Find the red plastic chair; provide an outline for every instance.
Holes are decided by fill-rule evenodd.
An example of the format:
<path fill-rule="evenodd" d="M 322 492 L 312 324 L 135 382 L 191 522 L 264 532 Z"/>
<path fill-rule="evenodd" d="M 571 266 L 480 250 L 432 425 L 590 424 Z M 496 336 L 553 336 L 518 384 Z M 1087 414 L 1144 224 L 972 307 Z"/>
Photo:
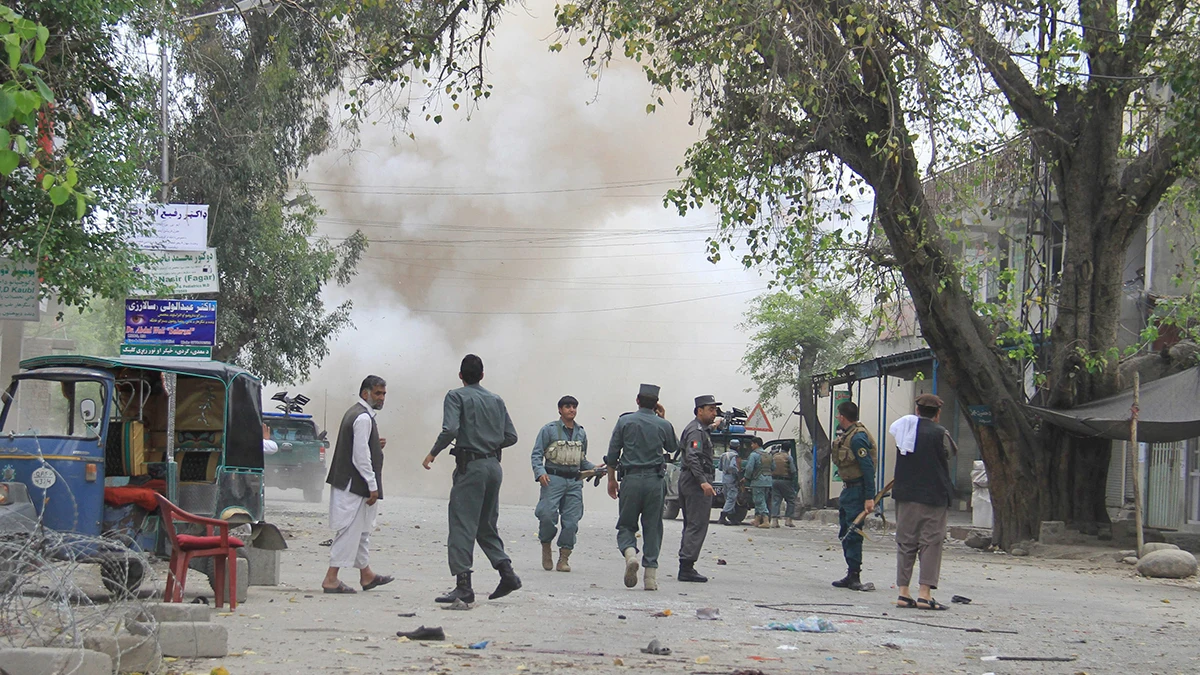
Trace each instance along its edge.
<path fill-rule="evenodd" d="M 186 576 L 191 558 L 214 557 L 214 581 L 215 607 L 222 608 L 226 587 L 230 590 L 230 609 L 237 609 L 237 576 L 236 549 L 245 545 L 240 539 L 229 535 L 230 524 L 222 520 L 198 516 L 185 511 L 161 495 L 156 495 L 160 508 L 160 517 L 171 545 L 171 555 L 163 602 L 182 602 Z M 205 525 L 205 535 L 176 534 L 175 525 L 176 520 L 188 523 Z M 227 587 L 225 581 L 227 570 L 229 579 Z"/>

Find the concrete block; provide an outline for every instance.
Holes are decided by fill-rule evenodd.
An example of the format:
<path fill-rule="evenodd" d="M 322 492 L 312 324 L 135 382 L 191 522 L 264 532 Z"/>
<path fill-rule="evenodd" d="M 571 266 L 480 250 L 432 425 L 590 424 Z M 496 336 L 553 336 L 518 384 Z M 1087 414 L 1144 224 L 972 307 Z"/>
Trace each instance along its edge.
<path fill-rule="evenodd" d="M 250 578 L 248 561 L 244 558 L 239 557 L 237 561 L 237 602 L 240 604 L 246 601 Z M 210 586 L 215 594 L 214 577 L 209 577 Z M 229 595 L 227 592 L 227 601 Z"/>
<path fill-rule="evenodd" d="M 1038 541 L 1045 545 L 1066 543 L 1067 536 L 1066 524 L 1062 521 L 1042 521 L 1040 527 Z"/>
<path fill-rule="evenodd" d="M 209 622 L 212 609 L 205 605 L 173 603 L 150 603 L 144 609 L 130 613 L 130 618 L 135 621 L 145 622 L 151 619 L 155 622 Z"/>
<path fill-rule="evenodd" d="M 1167 543 L 1174 544 L 1183 550 L 1195 553 L 1200 553 L 1200 533 L 1176 532 L 1166 532 L 1162 534 Z"/>
<path fill-rule="evenodd" d="M 282 551 L 261 549 L 252 547 L 246 547 L 242 550 L 246 553 L 246 559 L 249 565 L 248 584 L 252 586 L 275 586 L 279 584 L 281 575 L 281 567 Z"/>
<path fill-rule="evenodd" d="M 0 650 L 0 663 L 8 675 L 112 675 L 113 671 L 112 659 L 106 654 L 81 648 L 10 648 Z"/>
<path fill-rule="evenodd" d="M 114 675 L 122 675 L 130 673 L 157 673 L 162 664 L 162 657 L 157 640 L 150 636 L 123 635 L 119 636 L 105 635 L 84 637 L 84 648 L 106 654 L 111 658 Z"/>
<path fill-rule="evenodd" d="M 167 657 L 190 658 L 214 658 L 227 656 L 228 648 L 228 634 L 225 626 L 213 623 L 164 622 L 157 625 L 157 636 L 162 655 Z"/>

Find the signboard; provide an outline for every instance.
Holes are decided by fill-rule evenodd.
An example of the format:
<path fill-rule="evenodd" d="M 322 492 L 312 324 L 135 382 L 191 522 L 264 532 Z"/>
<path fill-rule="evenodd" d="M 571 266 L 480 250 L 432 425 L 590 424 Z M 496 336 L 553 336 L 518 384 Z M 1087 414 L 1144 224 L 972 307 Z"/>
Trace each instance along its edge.
<path fill-rule="evenodd" d="M 29 263 L 19 263 L 5 259 L 0 259 L 0 320 L 38 321 L 40 317 L 38 295 L 40 284 L 35 264 Z"/>
<path fill-rule="evenodd" d="M 744 428 L 748 431 L 773 432 L 773 428 L 762 407 L 761 403 L 758 403 L 747 418 Z"/>
<path fill-rule="evenodd" d="M 144 273 L 170 287 L 175 294 L 219 293 L 219 284 L 216 251 L 212 247 L 203 251 L 169 251 L 155 252 L 150 254 L 155 258 L 154 262 L 136 270 Z"/>
<path fill-rule="evenodd" d="M 121 356 L 163 357 L 180 358 L 191 358 L 211 360 L 212 356 L 212 346 L 149 345 L 124 344 L 121 347 Z"/>
<path fill-rule="evenodd" d="M 128 299 L 126 303 L 125 345 L 211 346 L 215 344 L 217 302 L 213 300 L 200 300 Z"/>
<path fill-rule="evenodd" d="M 993 414 L 990 406 L 984 405 L 977 406 L 967 406 L 968 413 L 971 418 L 977 425 L 984 426 L 994 426 Z"/>
<path fill-rule="evenodd" d="M 208 205 L 173 204 L 140 206 L 131 212 L 131 217 L 141 221 L 150 228 L 149 232 L 134 238 L 133 244 L 141 249 L 170 251 L 193 251 L 202 252 L 206 250 L 208 225 Z"/>

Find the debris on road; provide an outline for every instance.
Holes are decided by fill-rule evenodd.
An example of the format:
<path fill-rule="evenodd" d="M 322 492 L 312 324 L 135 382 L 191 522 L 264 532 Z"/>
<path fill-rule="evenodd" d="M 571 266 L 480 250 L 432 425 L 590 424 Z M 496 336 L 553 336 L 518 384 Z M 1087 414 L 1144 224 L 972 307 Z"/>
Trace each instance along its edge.
<path fill-rule="evenodd" d="M 958 595 L 953 595 L 951 599 L 951 603 L 966 604 L 970 604 L 972 601 L 972 599 L 964 596 Z"/>
<path fill-rule="evenodd" d="M 651 614 L 652 617 L 668 617 L 672 615 L 672 610 L 666 609 L 661 611 Z"/>
<path fill-rule="evenodd" d="M 838 630 L 832 621 L 821 617 L 811 616 L 805 619 L 789 622 L 782 622 L 772 621 L 763 626 L 755 626 L 754 629 L 799 632 L 824 633 L 837 632 Z"/>
<path fill-rule="evenodd" d="M 641 649 L 642 654 L 643 653 L 655 655 L 666 656 L 671 654 L 671 649 L 662 644 L 658 639 L 653 639 L 648 645 L 647 647 Z"/>
<path fill-rule="evenodd" d="M 422 625 L 417 629 L 413 631 L 397 631 L 397 637 L 404 637 L 413 640 L 433 640 L 440 641 L 445 639 L 444 630 L 440 627 L 426 627 Z"/>
<path fill-rule="evenodd" d="M 479 650 L 486 649 L 490 641 L 485 640 L 475 643 L 469 645 L 468 648 L 474 650 Z"/>
<path fill-rule="evenodd" d="M 1000 656 L 985 656 L 981 657 L 980 661 L 1012 661 L 1035 662 L 1072 662 L 1077 660 L 1076 656 L 1064 657 L 1021 656 Z"/>
<path fill-rule="evenodd" d="M 457 610 L 464 611 L 472 609 L 471 605 L 462 601 L 460 598 L 456 598 L 453 603 L 440 607 L 445 610 Z"/>
<path fill-rule="evenodd" d="M 696 615 L 698 619 L 705 620 L 721 620 L 720 612 L 718 608 L 705 607 L 707 608 L 701 608 L 696 610 Z"/>

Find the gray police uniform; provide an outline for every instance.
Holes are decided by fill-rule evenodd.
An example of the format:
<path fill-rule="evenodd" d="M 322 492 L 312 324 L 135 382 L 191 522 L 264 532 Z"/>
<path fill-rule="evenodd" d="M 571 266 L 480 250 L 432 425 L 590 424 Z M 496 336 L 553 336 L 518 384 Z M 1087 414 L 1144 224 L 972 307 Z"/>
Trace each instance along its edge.
<path fill-rule="evenodd" d="M 456 439 L 456 447 L 451 451 L 457 463 L 449 499 L 449 523 L 448 554 L 450 570 L 453 575 L 471 571 L 476 540 L 494 568 L 508 561 L 498 529 L 499 492 L 503 476 L 500 464 L 500 450 L 515 444 L 519 438 L 502 398 L 475 383 L 448 392 L 444 398 L 443 427 L 430 453 L 436 456 Z"/>
<path fill-rule="evenodd" d="M 580 478 L 580 472 L 593 469 L 594 465 L 586 459 L 588 441 L 584 428 L 578 424 L 568 430 L 560 419 L 545 425 L 540 431 L 535 441 L 531 457 L 535 480 L 540 480 L 541 476 L 548 475 L 550 484 L 541 487 L 539 500 L 534 514 L 539 520 L 539 542 L 550 543 L 558 532 L 557 527 L 561 518 L 561 533 L 558 540 L 558 547 L 566 549 L 574 549 L 579 522 L 584 513 L 583 494 L 583 482 Z"/>
<path fill-rule="evenodd" d="M 636 535 L 640 518 L 642 533 L 642 567 L 657 569 L 663 534 L 662 518 L 665 489 L 663 478 L 665 468 L 664 453 L 673 453 L 675 449 L 675 436 L 672 424 L 657 416 L 652 409 L 639 408 L 636 412 L 622 415 L 615 424 L 606 459 L 608 467 L 619 467 L 621 482 L 619 493 L 619 514 L 617 524 L 617 542 L 619 551 L 637 547 Z"/>
<path fill-rule="evenodd" d="M 711 485 L 715 477 L 714 454 L 712 442 L 708 431 L 694 418 L 683 430 L 679 444 L 682 458 L 678 489 L 678 494 L 683 516 L 683 531 L 679 553 L 679 560 L 693 563 L 697 561 L 707 533 L 713 498 L 704 494 L 700 484 L 707 483 Z"/>

